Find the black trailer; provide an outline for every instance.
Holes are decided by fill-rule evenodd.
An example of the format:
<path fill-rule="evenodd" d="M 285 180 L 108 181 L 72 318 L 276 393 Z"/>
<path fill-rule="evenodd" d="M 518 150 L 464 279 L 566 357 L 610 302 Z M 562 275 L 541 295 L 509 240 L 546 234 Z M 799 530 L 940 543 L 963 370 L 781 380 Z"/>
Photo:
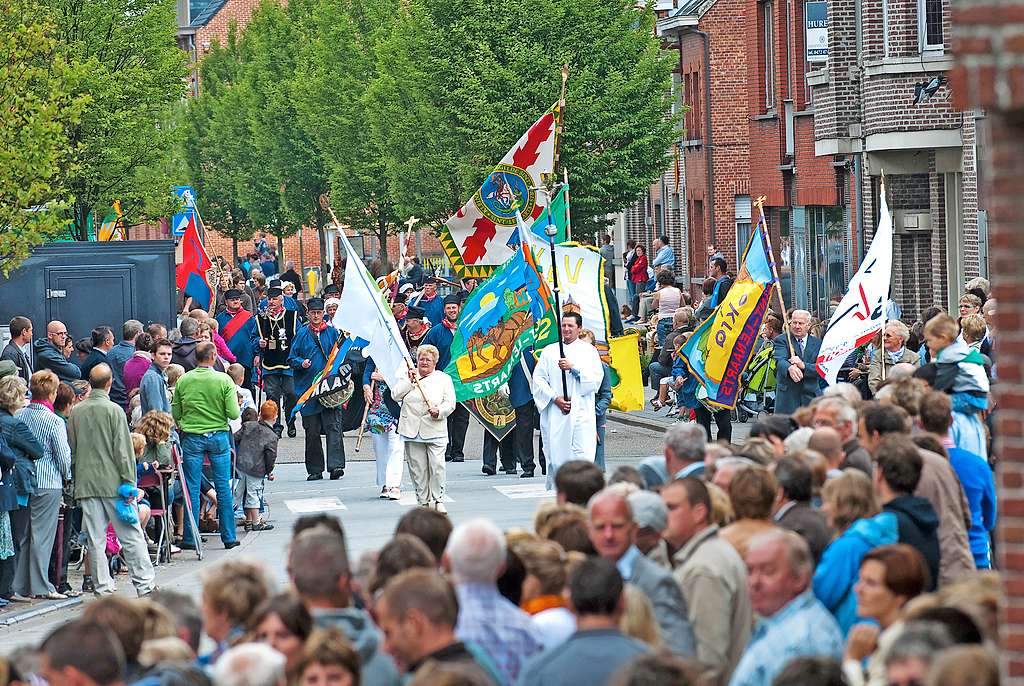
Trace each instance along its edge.
<path fill-rule="evenodd" d="M 175 263 L 175 243 L 170 240 L 148 240 L 144 241 L 66 242 L 45 244 L 35 249 L 27 260 L 6 279 L 0 278 L 0 326 L 6 328 L 11 317 L 21 315 L 32 319 L 35 338 L 45 338 L 46 324 L 53 320 L 61 320 L 74 338 L 87 337 L 93 327 L 104 324 L 112 326 L 119 341 L 121 324 L 128 319 L 137 319 L 143 323 L 158 322 L 172 328 L 176 322 Z"/>

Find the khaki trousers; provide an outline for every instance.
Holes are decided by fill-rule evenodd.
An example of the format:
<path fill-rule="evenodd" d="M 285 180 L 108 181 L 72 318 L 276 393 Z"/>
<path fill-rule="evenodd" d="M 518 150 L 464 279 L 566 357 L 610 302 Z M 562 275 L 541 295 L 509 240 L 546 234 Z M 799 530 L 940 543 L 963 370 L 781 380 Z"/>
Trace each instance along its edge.
<path fill-rule="evenodd" d="M 428 507 L 432 507 L 435 503 L 443 502 L 446 482 L 445 451 L 446 447 L 444 443 L 433 443 L 413 441 L 406 439 L 404 443 L 405 449 L 405 456 L 411 480 L 414 486 L 418 505 Z"/>
<path fill-rule="evenodd" d="M 116 591 L 116 584 L 110 574 L 110 570 L 105 552 L 107 524 L 112 524 L 121 546 L 123 555 L 128 568 L 131 580 L 139 596 L 146 595 L 153 590 L 155 576 L 144 535 L 138 523 L 129 524 L 120 519 L 116 511 L 117 498 L 90 497 L 79 499 L 83 514 L 83 524 L 87 537 L 97 595 L 112 594 Z"/>

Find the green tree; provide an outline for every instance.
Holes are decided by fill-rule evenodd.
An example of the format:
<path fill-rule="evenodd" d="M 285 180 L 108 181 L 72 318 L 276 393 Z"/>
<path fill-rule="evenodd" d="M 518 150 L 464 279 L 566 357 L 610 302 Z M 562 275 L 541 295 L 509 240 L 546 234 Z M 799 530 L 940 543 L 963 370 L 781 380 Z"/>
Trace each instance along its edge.
<path fill-rule="evenodd" d="M 65 128 L 76 121 L 85 103 L 85 98 L 70 95 L 66 81 L 72 70 L 55 51 L 54 24 L 43 6 L 33 0 L 11 0 L 0 5 L 0 108 L 4 120 L 0 128 L 0 270 L 6 275 L 27 257 L 32 247 L 53 238 L 64 230 L 70 198 L 60 179 L 61 168 L 68 163 L 65 155 Z"/>
<path fill-rule="evenodd" d="M 375 44 L 391 22 L 392 3 L 382 0 L 320 0 L 312 12 L 312 28 L 301 50 L 300 66 L 294 82 L 295 103 L 300 123 L 326 169 L 332 208 L 342 222 L 358 230 L 375 232 L 386 256 L 387 237 L 400 227 L 385 175 L 384 158 L 375 138 L 370 135 L 373 114 L 366 93 L 376 74 Z"/>
<path fill-rule="evenodd" d="M 401 214 L 414 213 L 440 225 L 477 189 L 486 174 L 515 141 L 559 96 L 561 63 L 570 67 L 561 160 L 570 177 L 575 235 L 588 235 L 607 223 L 604 217 L 633 203 L 668 164 L 668 152 L 677 135 L 675 118 L 671 114 L 671 76 L 673 61 L 653 34 L 655 17 L 650 8 L 637 8 L 631 0 L 411 0 L 396 12 L 395 25 L 378 47 L 378 75 L 370 91 L 377 112 L 371 123 L 386 161 L 387 177 Z"/>
<path fill-rule="evenodd" d="M 220 233 L 231 238 L 233 243 L 233 258 L 238 256 L 238 240 L 249 240 L 257 230 L 264 227 L 256 223 L 240 199 L 240 190 L 246 187 L 250 175 L 257 172 L 248 143 L 249 133 L 247 120 L 237 108 L 244 97 L 236 87 L 242 63 L 235 27 L 231 27 L 226 46 L 215 43 L 200 65 L 200 92 L 185 105 L 181 123 L 184 130 L 181 156 L 189 173 L 189 181 L 196 191 L 205 221 Z"/>
<path fill-rule="evenodd" d="M 51 0 L 47 3 L 56 19 L 56 34 L 61 58 L 77 66 L 72 84 L 72 95 L 88 94 L 92 103 L 67 130 L 68 162 L 61 169 L 60 183 L 74 195 L 71 211 L 74 237 L 85 241 L 87 220 L 92 211 L 107 208 L 113 200 L 120 199 L 126 215 L 134 219 L 155 218 L 173 213 L 179 206 L 169 187 L 178 181 L 169 162 L 181 130 L 170 119 L 171 108 L 185 95 L 187 70 L 185 53 L 176 45 L 175 0 Z"/>

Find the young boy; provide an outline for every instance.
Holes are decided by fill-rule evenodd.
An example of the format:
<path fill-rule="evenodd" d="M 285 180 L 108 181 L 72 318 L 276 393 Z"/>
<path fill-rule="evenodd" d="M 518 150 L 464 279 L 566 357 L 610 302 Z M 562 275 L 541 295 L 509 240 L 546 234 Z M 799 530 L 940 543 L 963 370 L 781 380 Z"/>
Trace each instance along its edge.
<path fill-rule="evenodd" d="M 243 412 L 247 409 L 257 410 L 251 391 L 241 386 L 244 379 L 245 368 L 239 363 L 233 363 L 227 367 L 227 373 L 234 383 L 236 388 L 240 410 Z M 237 432 L 242 426 L 243 421 L 240 417 L 239 419 L 229 421 L 230 428 L 233 432 Z"/>
<path fill-rule="evenodd" d="M 236 494 L 236 498 L 242 502 L 245 518 L 245 531 L 264 531 L 274 529 L 272 525 L 260 519 L 259 512 L 263 496 L 265 480 L 274 480 L 273 470 L 276 462 L 279 437 L 272 427 L 278 416 L 278 407 L 274 401 L 268 400 L 261 405 L 258 417 L 254 408 L 245 409 L 242 414 L 243 423 L 241 429 L 235 433 L 236 451 L 236 468 L 239 476 Z"/>
<path fill-rule="evenodd" d="M 984 365 L 985 359 L 980 353 L 958 337 L 959 329 L 956 319 L 944 314 L 930 319 L 924 327 L 924 339 L 933 361 L 916 371 L 914 376 L 925 379 L 930 386 L 951 396 L 953 412 L 953 423 L 950 435 L 957 447 L 983 457 L 987 458 L 987 435 L 980 414 L 988 408 L 990 384 Z"/>

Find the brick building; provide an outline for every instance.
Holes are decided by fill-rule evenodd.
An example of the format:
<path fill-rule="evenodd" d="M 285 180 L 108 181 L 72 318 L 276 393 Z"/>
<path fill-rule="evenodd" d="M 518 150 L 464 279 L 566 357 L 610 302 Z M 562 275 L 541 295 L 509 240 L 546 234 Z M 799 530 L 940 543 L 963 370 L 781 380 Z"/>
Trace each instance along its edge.
<path fill-rule="evenodd" d="M 979 128 L 983 128 L 984 116 L 953 101 L 944 80 L 953 60 L 951 52 L 951 9 L 949 0 L 841 0 L 828 3 L 828 62 L 806 72 L 805 79 L 813 102 L 816 153 L 851 171 L 852 227 L 859 244 L 853 255 L 862 253 L 858 225 L 868 237 L 876 225 L 881 176 L 885 175 L 890 209 L 894 216 L 894 296 L 908 319 L 934 303 L 946 307 L 954 305 L 967 278 L 987 274 L 985 215 L 978 203 Z"/>
<path fill-rule="evenodd" d="M 1024 237 L 1019 224 L 1024 212 L 1024 30 L 1024 0 L 959 0 L 953 13 L 952 46 L 956 61 L 950 75 L 954 105 L 962 109 L 985 109 L 988 147 L 980 168 L 983 206 L 990 208 L 991 276 L 997 300 L 998 383 L 993 387 L 997 395 L 997 434 L 999 513 L 996 548 L 1004 593 L 999 624 L 1001 641 L 1002 683 L 1010 684 L 1024 678 L 1024 326 L 1024 301 L 1019 297 L 1024 287 Z"/>

